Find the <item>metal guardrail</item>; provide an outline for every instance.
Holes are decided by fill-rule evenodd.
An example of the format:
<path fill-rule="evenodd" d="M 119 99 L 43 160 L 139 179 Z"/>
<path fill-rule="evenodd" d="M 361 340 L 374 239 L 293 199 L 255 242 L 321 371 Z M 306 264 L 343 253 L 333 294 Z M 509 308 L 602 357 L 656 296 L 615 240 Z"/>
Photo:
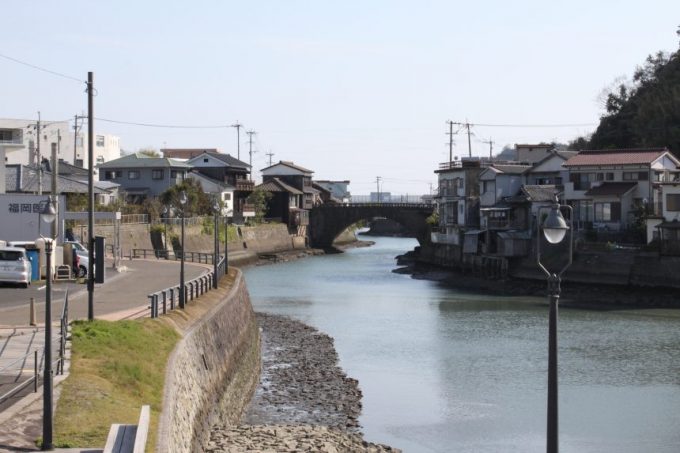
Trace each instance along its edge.
<path fill-rule="evenodd" d="M 408 202 L 400 203 L 391 203 L 369 202 L 360 202 L 358 203 L 333 203 L 325 204 L 312 208 L 315 209 L 319 208 L 326 209 L 324 208 L 337 209 L 342 209 L 354 207 L 398 207 L 419 208 L 432 209 L 433 205 L 428 203 L 406 203 Z"/>
<path fill-rule="evenodd" d="M 15 364 L 20 363 L 26 363 L 29 356 L 33 356 L 33 377 L 19 383 L 0 396 L 0 402 L 4 401 L 22 390 L 32 384 L 34 393 L 38 391 L 38 383 L 41 376 L 40 370 L 42 369 L 42 365 L 39 361 L 38 353 L 39 353 L 39 348 L 25 354 L 1 368 L 0 369 L 0 376 L 7 370 L 12 369 Z M 65 361 L 66 345 L 68 334 L 68 289 L 65 295 L 60 321 L 59 338 L 59 349 L 57 358 L 53 361 L 53 365 L 56 365 L 56 373 L 64 375 L 64 365 Z M 22 364 L 19 376 L 23 373 L 24 366 Z M 44 345 L 43 347 L 43 353 L 40 361 L 44 360 Z"/>
<path fill-rule="evenodd" d="M 177 253 L 163 249 L 131 249 L 131 250 L 128 256 L 129 259 L 139 258 L 148 259 L 146 258 L 168 259 L 181 260 L 181 252 Z M 184 254 L 187 261 L 195 262 L 203 264 L 212 264 L 214 253 L 195 252 L 185 251 Z"/>
<path fill-rule="evenodd" d="M 147 295 L 150 302 L 150 318 L 157 318 L 161 312 L 164 316 L 168 311 L 176 309 L 176 300 L 179 301 L 180 289 L 180 285 L 175 285 Z M 186 304 L 215 288 L 213 285 L 213 271 L 209 271 L 195 278 L 185 282 L 185 294 L 184 299 Z M 219 284 L 220 277 L 226 273 L 226 257 L 222 256 L 219 261 L 217 267 L 218 272 L 217 279 Z"/>

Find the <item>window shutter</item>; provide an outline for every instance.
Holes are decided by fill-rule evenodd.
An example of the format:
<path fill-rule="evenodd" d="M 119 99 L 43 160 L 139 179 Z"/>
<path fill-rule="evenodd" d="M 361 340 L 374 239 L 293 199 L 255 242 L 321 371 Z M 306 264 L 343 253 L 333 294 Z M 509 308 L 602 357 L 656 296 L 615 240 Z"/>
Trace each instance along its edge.
<path fill-rule="evenodd" d="M 611 221 L 620 221 L 621 219 L 621 203 L 619 202 L 612 202 L 611 205 Z"/>

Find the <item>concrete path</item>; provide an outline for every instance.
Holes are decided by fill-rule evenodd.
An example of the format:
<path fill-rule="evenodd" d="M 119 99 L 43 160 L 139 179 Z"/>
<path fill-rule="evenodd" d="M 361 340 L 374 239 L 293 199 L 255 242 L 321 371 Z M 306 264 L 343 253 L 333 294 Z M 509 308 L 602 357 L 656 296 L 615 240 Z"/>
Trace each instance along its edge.
<path fill-rule="evenodd" d="M 120 272 L 108 271 L 106 284 L 95 285 L 94 300 L 95 318 L 112 320 L 149 316 L 147 294 L 178 284 L 179 262 L 159 260 L 123 261 Z M 2 381 L 16 382 L 22 379 L 32 379 L 34 366 L 32 351 L 39 350 L 39 370 L 43 367 L 42 354 L 44 342 L 44 300 L 36 303 L 36 319 L 41 321 L 37 327 L 28 326 L 29 314 L 28 304 L 0 309 L 0 370 L 9 365 L 6 373 L 0 373 L 0 395 L 4 394 Z M 20 397 L 12 399 L 11 404 L 0 405 L 0 452 L 11 451 L 38 451 L 34 441 L 42 434 L 42 392 L 40 388 L 35 394 L 31 383 Z M 69 293 L 69 320 L 87 318 L 87 291 L 83 284 L 81 289 Z M 58 344 L 58 322 L 61 316 L 64 292 L 56 282 L 53 294 L 53 358 Z M 207 272 L 211 266 L 185 263 L 185 279 L 189 280 Z M 54 393 L 56 402 L 60 391 L 60 384 L 67 375 L 54 377 Z M 92 452 L 101 450 L 83 449 L 64 449 L 55 451 L 74 451 Z M 28 352 L 29 358 L 22 359 Z"/>

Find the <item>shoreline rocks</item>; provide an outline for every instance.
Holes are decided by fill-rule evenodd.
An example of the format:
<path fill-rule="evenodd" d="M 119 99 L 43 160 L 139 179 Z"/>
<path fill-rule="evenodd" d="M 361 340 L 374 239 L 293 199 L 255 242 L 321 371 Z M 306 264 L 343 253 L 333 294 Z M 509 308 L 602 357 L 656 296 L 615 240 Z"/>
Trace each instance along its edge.
<path fill-rule="evenodd" d="M 262 331 L 262 372 L 260 384 L 239 426 L 213 426 L 206 451 L 244 452 L 249 451 L 396 452 L 400 450 L 383 445 L 369 443 L 362 439 L 358 418 L 361 411 L 361 393 L 357 380 L 347 377 L 338 364 L 338 357 L 333 345 L 333 339 L 314 328 L 303 323 L 281 316 L 262 313 L 257 313 L 257 319 Z"/>

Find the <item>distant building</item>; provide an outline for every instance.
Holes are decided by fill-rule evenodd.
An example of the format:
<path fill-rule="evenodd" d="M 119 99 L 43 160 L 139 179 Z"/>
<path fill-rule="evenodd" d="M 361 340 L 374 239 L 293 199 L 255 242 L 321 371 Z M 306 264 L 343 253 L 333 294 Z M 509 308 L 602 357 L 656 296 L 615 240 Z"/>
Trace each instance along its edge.
<path fill-rule="evenodd" d="M 336 199 L 346 203 L 351 201 L 351 194 L 348 189 L 350 182 L 349 180 L 336 181 L 328 180 L 315 180 L 314 182 L 319 185 L 331 191 L 331 196 Z"/>
<path fill-rule="evenodd" d="M 184 160 L 188 160 L 198 156 L 204 153 L 221 153 L 220 149 L 214 148 L 162 148 L 160 151 L 163 157 Z"/>
<path fill-rule="evenodd" d="M 268 203 L 268 217 L 274 217 L 281 218 L 299 236 L 306 236 L 306 228 L 309 222 L 309 210 L 313 208 L 315 199 L 319 196 L 320 192 L 313 188 L 312 177 L 314 172 L 289 161 L 282 161 L 261 170 L 263 183 L 256 187 L 275 195 Z"/>
<path fill-rule="evenodd" d="M 515 160 L 524 163 L 533 163 L 541 161 L 555 148 L 552 144 L 546 144 L 542 143 L 540 144 L 515 144 Z"/>
<path fill-rule="evenodd" d="M 120 191 L 124 193 L 128 202 L 137 203 L 150 196 L 158 196 L 171 187 L 183 181 L 191 167 L 187 163 L 172 159 L 160 157 L 156 158 L 137 153 L 128 155 L 106 163 L 99 166 L 99 180 L 115 182 L 120 185 Z"/>

